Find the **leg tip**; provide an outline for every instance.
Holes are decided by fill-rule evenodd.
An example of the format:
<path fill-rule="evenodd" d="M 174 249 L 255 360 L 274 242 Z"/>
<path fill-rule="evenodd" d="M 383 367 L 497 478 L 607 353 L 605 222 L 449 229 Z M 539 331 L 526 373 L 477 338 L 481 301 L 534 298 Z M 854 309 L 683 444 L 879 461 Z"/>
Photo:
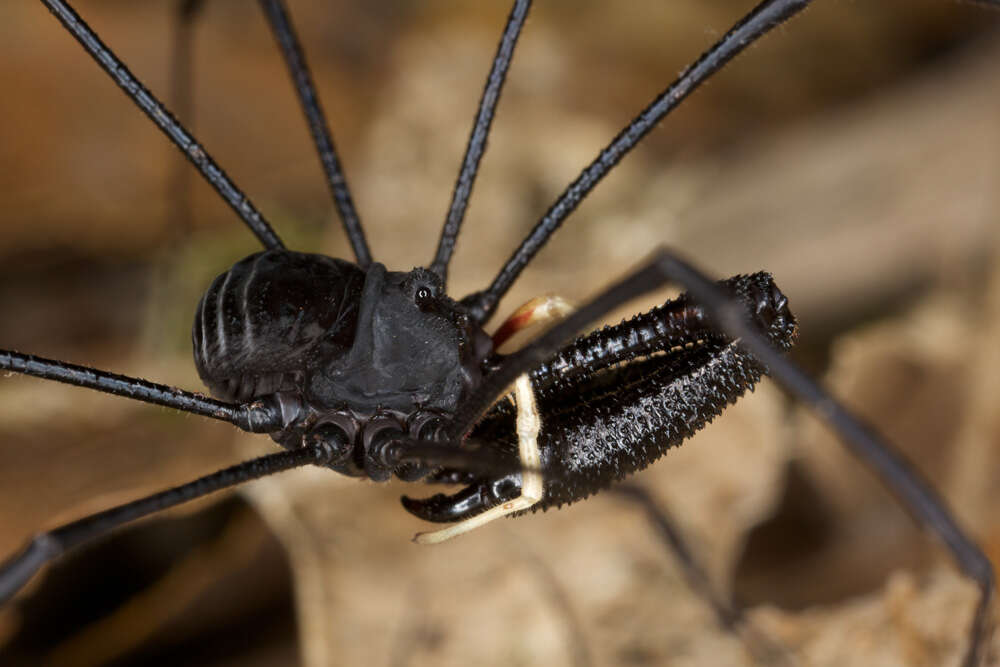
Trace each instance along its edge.
<path fill-rule="evenodd" d="M 448 539 L 447 535 L 443 537 L 439 534 L 443 531 L 431 531 L 429 532 L 421 532 L 415 533 L 411 540 L 413 543 L 421 545 L 431 545 L 440 543 Z"/>

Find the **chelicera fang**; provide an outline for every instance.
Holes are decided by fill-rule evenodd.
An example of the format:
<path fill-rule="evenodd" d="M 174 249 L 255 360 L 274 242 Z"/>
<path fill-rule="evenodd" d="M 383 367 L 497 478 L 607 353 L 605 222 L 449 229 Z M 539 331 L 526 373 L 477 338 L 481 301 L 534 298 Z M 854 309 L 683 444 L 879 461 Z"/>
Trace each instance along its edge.
<path fill-rule="evenodd" d="M 698 430 L 759 380 L 765 368 L 820 413 L 946 543 L 982 591 L 965 664 L 977 664 L 993 584 L 989 564 L 925 483 L 875 435 L 778 353 L 792 345 L 796 326 L 784 297 L 768 275 L 739 276 L 716 285 L 671 253 L 660 251 L 644 266 L 571 314 L 552 302 L 531 302 L 492 337 L 483 329 L 509 287 L 562 222 L 609 170 L 688 94 L 752 42 L 809 5 L 808 0 L 763 1 L 648 106 L 567 188 L 486 289 L 456 301 L 445 293 L 448 267 L 507 69 L 531 2 L 515 1 L 486 86 L 436 256 L 428 268 L 396 273 L 373 261 L 283 2 L 261 1 L 290 68 L 355 257 L 354 262 L 286 250 L 272 228 L 201 147 L 63 1 L 42 0 L 70 32 L 198 168 L 256 235 L 266 249 L 239 262 L 214 281 L 199 303 L 193 334 L 196 367 L 215 399 L 140 380 L 14 352 L 0 352 L 2 368 L 141 400 L 229 422 L 249 432 L 269 434 L 286 449 L 40 534 L 0 570 L 0 597 L 9 598 L 45 563 L 123 523 L 243 481 L 310 464 L 381 482 L 389 478 L 464 485 L 456 495 L 404 500 L 405 509 L 430 522 L 453 522 L 453 526 L 417 537 L 425 543 L 447 538 L 500 516 L 574 502 L 647 465 Z M 566 343 L 572 336 L 619 304 L 669 281 L 682 285 L 690 293 L 618 325 Z M 506 333 L 559 315 L 564 319 L 516 353 L 501 356 L 494 349 Z M 513 388 L 513 401 L 499 400 Z"/>

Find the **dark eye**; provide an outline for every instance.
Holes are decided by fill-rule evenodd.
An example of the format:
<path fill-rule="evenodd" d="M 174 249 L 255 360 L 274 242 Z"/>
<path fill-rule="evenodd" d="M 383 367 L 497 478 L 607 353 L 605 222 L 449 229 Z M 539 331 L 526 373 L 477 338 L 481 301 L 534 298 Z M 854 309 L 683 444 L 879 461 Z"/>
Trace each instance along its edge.
<path fill-rule="evenodd" d="M 424 309 L 431 305 L 431 302 L 433 298 L 433 293 L 428 287 L 419 287 L 415 294 L 415 303 L 419 308 Z"/>

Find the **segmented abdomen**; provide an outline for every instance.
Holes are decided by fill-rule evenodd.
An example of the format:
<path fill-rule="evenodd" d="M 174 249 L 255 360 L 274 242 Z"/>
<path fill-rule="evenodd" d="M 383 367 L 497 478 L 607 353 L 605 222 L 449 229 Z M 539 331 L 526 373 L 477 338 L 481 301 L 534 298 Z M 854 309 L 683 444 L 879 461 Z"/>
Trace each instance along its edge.
<path fill-rule="evenodd" d="M 343 353 L 350 348 L 356 330 L 358 304 L 365 275 L 357 266 L 349 262 L 318 255 L 281 250 L 270 250 L 246 257 L 215 279 L 199 303 L 192 332 L 195 363 L 200 376 L 213 395 L 223 400 L 244 401 L 273 392 L 298 388 L 304 375 L 324 361 Z"/>

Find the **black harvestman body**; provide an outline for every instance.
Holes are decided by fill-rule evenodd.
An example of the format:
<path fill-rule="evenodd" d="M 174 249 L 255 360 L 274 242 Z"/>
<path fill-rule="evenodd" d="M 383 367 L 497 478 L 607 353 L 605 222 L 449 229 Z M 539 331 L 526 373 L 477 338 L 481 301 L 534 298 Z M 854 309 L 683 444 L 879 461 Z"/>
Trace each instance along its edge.
<path fill-rule="evenodd" d="M 356 403 L 350 405 L 349 427 L 342 426 L 344 414 L 338 406 L 359 393 L 369 391 L 366 387 L 334 390 L 332 394 L 318 393 L 328 404 L 323 409 L 333 409 L 336 414 L 332 422 L 339 430 L 329 431 L 330 415 L 319 416 L 315 405 L 309 404 L 314 413 L 303 416 L 309 409 L 303 407 L 303 386 L 299 380 L 288 380 L 282 374 L 264 373 L 253 367 L 254 378 L 264 377 L 268 391 L 256 394 L 257 386 L 247 387 L 240 383 L 248 376 L 228 369 L 220 371 L 206 361 L 212 355 L 206 352 L 198 360 L 201 373 L 217 395 L 222 395 L 230 401 L 254 399 L 238 408 L 190 395 L 177 395 L 157 387 L 139 386 L 77 370 L 62 364 L 52 364 L 12 354 L 5 357 L 5 365 L 11 369 L 108 390 L 138 392 L 141 398 L 192 410 L 206 416 L 233 422 L 247 430 L 269 432 L 280 431 L 282 438 L 295 440 L 291 452 L 266 458 L 266 470 L 304 464 L 317 455 L 325 456 L 324 463 L 332 463 L 330 457 L 341 457 L 334 465 L 348 466 L 345 472 L 363 472 L 376 480 L 388 470 L 402 473 L 399 453 L 391 448 L 406 435 L 419 440 L 424 438 L 421 432 L 422 419 L 410 433 L 399 434 L 398 428 L 414 417 L 416 407 L 426 407 L 428 400 L 420 400 L 420 406 L 410 403 L 394 408 L 403 415 L 391 415 L 395 420 L 392 437 L 379 439 L 378 435 L 388 429 L 369 434 L 364 430 L 372 423 L 372 415 L 364 412 L 376 409 Z M 477 352 L 479 331 L 469 329 L 459 347 L 472 355 L 476 363 L 464 365 L 461 361 L 440 364 L 454 371 L 459 368 L 462 378 L 450 383 L 465 388 L 442 390 L 435 395 L 445 397 L 439 405 L 430 400 L 434 418 L 449 420 L 454 415 L 453 428 L 447 437 L 438 438 L 443 442 L 453 440 L 465 433 L 474 421 L 504 389 L 526 370 L 536 367 L 554 352 L 570 333 L 582 329 L 585 323 L 597 317 L 605 307 L 619 303 L 624 295 L 640 291 L 662 282 L 665 274 L 698 295 L 695 301 L 719 308 L 712 317 L 720 318 L 729 333 L 738 337 L 774 370 L 782 369 L 783 380 L 818 407 L 822 415 L 835 420 L 839 427 L 851 433 L 851 442 L 864 449 L 869 442 L 867 434 L 843 414 L 803 376 L 783 364 L 746 326 L 740 310 L 734 310 L 705 283 L 671 255 L 663 255 L 647 268 L 616 287 L 620 291 L 608 293 L 605 301 L 597 301 L 593 308 L 585 308 L 541 339 L 535 345 L 500 362 L 492 361 L 488 364 L 490 381 L 470 377 L 486 362 L 485 353 Z M 483 321 L 496 306 L 497 295 L 502 294 L 551 231 L 552 225 L 543 220 L 535 236 L 528 239 L 520 252 L 494 282 L 494 289 L 466 300 L 466 313 L 475 321 Z M 913 511 L 935 522 L 937 529 L 945 532 L 945 541 L 958 549 L 967 568 L 982 567 L 982 562 L 976 560 L 975 552 L 936 505 L 927 502 L 924 489 L 911 478 L 896 476 L 897 481 L 903 485 L 899 492 L 917 505 Z M 431 519 L 442 520 L 466 517 L 482 508 L 510 499 L 502 494 L 486 498 L 496 490 L 484 488 L 477 480 L 461 498 L 435 501 L 427 505 L 411 504 L 411 508 Z M 478 465 L 495 470 L 502 462 L 491 461 L 488 456 L 448 458 L 451 454 L 437 445 L 425 444 L 418 462 L 443 463 L 460 471 L 465 467 L 474 472 Z M 6 581 L 11 589 L 33 569 L 61 549 L 61 544 L 52 550 L 49 538 L 42 538 L 8 573 L 16 573 Z M 433 276 L 409 274 L 395 278 L 421 311 L 421 300 L 438 298 Z M 752 38 L 760 26 L 767 26 L 796 12 L 806 3 L 766 3 L 758 8 L 759 25 L 752 20 L 743 27 Z M 264 245 L 270 247 L 278 246 L 277 236 L 261 223 L 258 214 L 237 195 L 229 198 Z M 577 185 L 577 190 L 583 194 L 619 157 L 614 149 L 594 164 Z M 377 292 L 386 281 L 368 269 L 368 273 L 346 280 L 346 290 Z M 653 108 L 654 114 L 647 122 L 649 127 L 688 92 L 682 86 L 662 97 L 661 109 Z M 228 293 L 223 287 L 227 281 L 246 286 L 248 281 L 231 271 L 223 276 L 221 286 L 214 291 L 221 304 Z M 438 275 L 444 275 L 450 242 L 447 235 L 435 262 L 430 265 Z M 365 246 L 356 230 L 352 235 L 359 264 L 367 265 Z M 485 425 L 486 433 L 509 434 L 510 426 L 498 415 L 498 425 Z M 619 137 L 622 148 L 627 147 L 639 139 L 643 130 L 634 130 Z M 724 63 L 727 58 L 710 59 L 701 61 L 706 76 Z M 459 311 L 450 311 L 445 315 L 461 329 L 469 326 Z M 767 301 L 754 298 L 750 304 L 762 311 L 782 309 L 783 303 L 775 308 Z M 572 204 L 563 207 L 564 211 L 557 206 L 547 220 L 559 222 L 572 208 Z M 194 161 L 205 163 L 203 151 L 188 144 L 188 153 Z M 208 169 L 222 190 L 232 193 L 228 185 L 221 181 L 209 164 Z M 216 330 L 222 334 L 216 341 L 219 347 L 226 347 L 225 333 L 229 333 L 223 325 Z M 573 386 L 574 392 L 601 392 L 601 387 Z M 296 449 L 298 442 L 309 442 L 311 437 L 314 444 L 324 444 L 311 449 Z M 351 449 L 345 443 L 359 440 L 366 442 L 363 449 Z M 572 189 L 564 202 L 574 202 L 580 195 Z M 728 44 L 741 44 L 747 39 L 737 34 Z M 290 391 L 296 396 L 282 395 L 273 400 L 261 398 Z M 563 473 L 555 473 L 550 481 L 558 486 Z M 202 320 L 215 322 L 219 317 L 206 315 L 203 308 Z M 379 310 L 362 296 L 358 299 L 363 312 L 365 303 Z M 76 539 L 72 529 L 62 535 L 72 542 Z M 543 385 L 545 373 L 552 373 L 543 368 L 537 380 Z M 337 349 L 354 349 L 351 340 Z M 404 349 L 399 354 L 412 357 L 414 350 Z M 882 464 L 893 470 L 891 460 L 881 459 Z M 437 303 L 427 307 L 432 311 L 444 308 Z M 468 476 L 454 476 L 451 481 L 468 480 Z M 365 366 L 370 368 L 373 364 L 355 363 L 351 368 Z M 153 116 L 162 119 L 160 112 L 153 107 Z M 564 499 L 569 500 L 578 495 L 571 491 Z M 552 400 L 557 403 L 565 399 L 561 394 Z M 569 432 L 577 427 L 568 424 L 563 427 Z M 656 456 L 642 454 L 646 462 Z M 705 328 L 695 338 L 707 336 Z M 89 534 L 91 527 L 78 523 Z M 766 295 L 772 288 L 768 286 L 761 289 Z M 348 212 L 343 216 L 350 222 L 352 215 Z M 379 348 L 368 345 L 363 352 Z M 248 470 L 240 467 L 237 477 Z M 573 368 L 568 361 L 559 366 Z M 585 486 L 584 493 L 597 489 Z M 971 665 L 975 657 L 970 653 L 968 660 Z M 649 347 L 642 347 L 642 353 L 649 353 Z M 559 371 L 569 378 L 572 372 Z M 773 302 L 782 302 L 778 294 Z M 399 313 L 398 307 L 388 312 Z M 305 270 L 314 270 L 311 263 Z M 512 470 L 509 475 L 522 474 Z M 468 506 L 470 497 L 476 500 Z M 345 199 L 341 194 L 342 210 Z M 293 367 L 292 372 L 304 370 Z M 348 221 L 348 229 L 355 229 Z M 245 307 L 239 314 L 247 314 Z M 220 386 L 228 382 L 228 389 Z M 140 99 L 149 101 L 140 93 Z M 353 322 L 350 329 L 358 328 Z M 348 374 L 337 372 L 338 377 Z"/>

